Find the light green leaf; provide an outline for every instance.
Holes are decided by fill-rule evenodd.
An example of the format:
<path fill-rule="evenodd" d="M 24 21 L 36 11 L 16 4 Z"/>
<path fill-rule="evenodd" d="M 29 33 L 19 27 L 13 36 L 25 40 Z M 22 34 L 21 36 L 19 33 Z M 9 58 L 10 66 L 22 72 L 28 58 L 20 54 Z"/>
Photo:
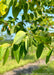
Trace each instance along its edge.
<path fill-rule="evenodd" d="M 3 58 L 6 50 L 9 45 L 10 44 L 6 43 L 0 46 L 0 62 Z"/>
<path fill-rule="evenodd" d="M 0 62 L 2 60 L 4 53 L 2 46 L 0 46 Z"/>
<path fill-rule="evenodd" d="M 29 40 L 28 35 L 25 39 L 25 49 L 28 50 L 29 44 Z"/>
<path fill-rule="evenodd" d="M 18 33 L 17 31 L 16 37 L 15 35 L 14 42 L 12 43 L 17 44 L 18 44 L 22 41 L 26 34 L 24 31 L 19 31 Z"/>
<path fill-rule="evenodd" d="M 5 64 L 8 58 L 9 54 L 9 47 L 8 47 L 5 52 L 3 63 L 3 66 Z"/>
<path fill-rule="evenodd" d="M 14 0 L 6 0 L 7 7 L 8 5 L 10 7 L 12 5 L 13 1 Z"/>

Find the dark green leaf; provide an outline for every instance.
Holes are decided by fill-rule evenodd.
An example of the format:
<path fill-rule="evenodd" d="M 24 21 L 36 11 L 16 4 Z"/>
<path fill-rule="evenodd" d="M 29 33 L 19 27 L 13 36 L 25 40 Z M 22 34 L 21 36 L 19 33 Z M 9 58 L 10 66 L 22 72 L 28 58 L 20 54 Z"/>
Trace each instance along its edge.
<path fill-rule="evenodd" d="M 17 18 L 18 15 L 21 10 L 21 7 L 19 3 L 17 3 L 17 0 L 14 0 L 12 8 L 12 11 L 14 18 Z"/>
<path fill-rule="evenodd" d="M 14 44 L 13 46 L 13 50 L 16 51 L 18 49 L 18 45 Z"/>
<path fill-rule="evenodd" d="M 14 50 L 13 49 L 14 56 L 18 64 L 20 60 L 19 53 L 20 49 L 20 45 L 16 51 Z"/>
<path fill-rule="evenodd" d="M 47 55 L 46 58 L 46 62 L 47 64 L 49 60 L 53 50 L 50 50 Z"/>
<path fill-rule="evenodd" d="M 39 58 L 41 56 L 44 46 L 44 45 L 45 44 L 42 43 L 38 44 L 38 45 L 36 53 L 37 58 Z"/>

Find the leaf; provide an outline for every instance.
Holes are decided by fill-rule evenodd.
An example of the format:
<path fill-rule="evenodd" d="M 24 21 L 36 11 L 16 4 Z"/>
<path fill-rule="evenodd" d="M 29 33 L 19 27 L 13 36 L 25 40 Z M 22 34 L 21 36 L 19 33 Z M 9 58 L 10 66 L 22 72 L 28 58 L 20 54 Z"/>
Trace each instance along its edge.
<path fill-rule="evenodd" d="M 29 47 L 33 46 L 32 45 L 32 37 L 30 35 L 29 40 Z"/>
<path fill-rule="evenodd" d="M 28 50 L 26 50 L 25 45 L 25 41 L 23 44 L 23 50 L 25 57 L 27 54 Z"/>
<path fill-rule="evenodd" d="M 11 54 L 11 58 L 14 59 L 14 56 L 13 49 L 12 47 Z"/>
<path fill-rule="evenodd" d="M 6 49 L 9 45 L 10 44 L 6 43 L 0 46 L 0 61 L 3 59 Z"/>
<path fill-rule="evenodd" d="M 34 17 L 34 16 L 31 12 L 30 15 L 31 19 L 35 18 Z"/>
<path fill-rule="evenodd" d="M 14 0 L 12 8 L 12 11 L 14 18 L 17 18 L 18 15 L 21 10 L 21 6 L 20 5 L 22 4 L 17 3 L 17 0 Z"/>
<path fill-rule="evenodd" d="M 24 13 L 27 13 L 28 9 L 28 4 L 26 2 L 24 5 Z"/>
<path fill-rule="evenodd" d="M 2 46 L 0 46 L 0 62 L 2 60 L 4 53 L 3 48 L 2 50 Z"/>
<path fill-rule="evenodd" d="M 7 18 L 10 20 L 14 19 L 10 16 Z"/>
<path fill-rule="evenodd" d="M 37 43 L 35 39 L 33 37 L 33 41 L 32 42 L 35 47 L 36 47 L 36 43 Z"/>
<path fill-rule="evenodd" d="M 53 50 L 50 50 L 47 55 L 46 58 L 46 64 L 47 64 L 49 60 Z"/>
<path fill-rule="evenodd" d="M 24 47 L 23 48 L 23 43 L 22 41 L 19 53 L 19 58 L 20 60 L 23 55 Z"/>
<path fill-rule="evenodd" d="M 42 11 L 40 10 L 37 12 L 41 15 L 42 15 Z"/>
<path fill-rule="evenodd" d="M 7 7 L 8 5 L 9 7 L 13 4 L 13 0 L 6 0 Z"/>
<path fill-rule="evenodd" d="M 17 10 L 18 11 L 15 6 L 16 6 L 17 2 L 17 0 L 13 0 L 12 12 L 12 13 L 15 19 L 16 18 L 18 14 Z"/>
<path fill-rule="evenodd" d="M 8 58 L 9 54 L 9 47 L 8 47 L 5 52 L 3 63 L 3 66 L 5 64 Z"/>
<path fill-rule="evenodd" d="M 36 53 L 37 58 L 39 58 L 41 56 L 44 46 L 44 45 L 45 44 L 42 43 L 38 44 L 38 45 Z"/>
<path fill-rule="evenodd" d="M 37 18 L 37 14 L 38 13 L 34 12 L 35 17 Z"/>
<path fill-rule="evenodd" d="M 15 52 L 18 48 L 18 45 L 14 44 L 13 46 L 13 50 L 15 50 Z"/>
<path fill-rule="evenodd" d="M 10 44 L 6 43 L 5 43 L 1 45 L 4 49 L 10 46 Z"/>
<path fill-rule="evenodd" d="M 6 12 L 7 6 L 8 5 L 3 4 L 1 0 L 0 3 L 0 17 L 6 14 L 7 10 Z"/>
<path fill-rule="evenodd" d="M 25 49 L 28 50 L 29 46 L 29 40 L 28 35 L 25 39 Z"/>
<path fill-rule="evenodd" d="M 22 14 L 22 20 L 26 19 L 25 18 L 24 14 L 23 16 Z"/>
<path fill-rule="evenodd" d="M 11 34 L 14 33 L 15 26 L 12 26 L 11 31 L 10 29 Z"/>
<path fill-rule="evenodd" d="M 26 34 L 24 31 L 18 31 L 14 39 L 14 43 L 13 41 L 14 44 L 18 44 L 22 41 Z"/>
<path fill-rule="evenodd" d="M 18 64 L 20 60 L 19 53 L 20 49 L 20 45 L 16 51 L 14 50 L 13 49 L 14 56 Z"/>

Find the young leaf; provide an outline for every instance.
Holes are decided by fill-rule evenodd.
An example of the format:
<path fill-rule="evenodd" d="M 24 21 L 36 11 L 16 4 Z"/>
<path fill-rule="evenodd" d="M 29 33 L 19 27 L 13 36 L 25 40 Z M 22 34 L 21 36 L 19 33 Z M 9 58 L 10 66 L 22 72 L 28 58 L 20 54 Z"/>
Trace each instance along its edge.
<path fill-rule="evenodd" d="M 46 58 L 46 64 L 47 64 L 49 60 L 53 50 L 50 50 L 47 55 Z"/>
<path fill-rule="evenodd" d="M 37 58 L 39 58 L 41 56 L 44 46 L 44 45 L 45 44 L 42 43 L 38 44 L 38 45 L 36 53 Z"/>
<path fill-rule="evenodd" d="M 24 31 L 19 31 L 18 33 L 17 31 L 16 37 L 15 35 L 14 42 L 12 43 L 17 44 L 18 44 L 22 41 L 26 34 Z"/>

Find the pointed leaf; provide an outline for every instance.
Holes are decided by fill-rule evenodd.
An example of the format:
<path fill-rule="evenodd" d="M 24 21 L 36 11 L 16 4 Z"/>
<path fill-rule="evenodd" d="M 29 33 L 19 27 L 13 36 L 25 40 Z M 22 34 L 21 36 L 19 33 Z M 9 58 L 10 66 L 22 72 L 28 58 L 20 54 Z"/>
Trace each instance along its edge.
<path fill-rule="evenodd" d="M 19 31 L 18 33 L 17 31 L 16 37 L 15 35 L 14 42 L 12 43 L 16 44 L 19 44 L 23 39 L 24 38 L 26 33 L 23 31 Z"/>
<path fill-rule="evenodd" d="M 29 46 L 29 40 L 28 35 L 25 39 L 25 49 L 28 50 Z"/>
<path fill-rule="evenodd" d="M 50 50 L 47 55 L 46 58 L 46 62 L 47 64 L 49 60 L 53 50 Z"/>
<path fill-rule="evenodd" d="M 23 47 L 24 54 L 26 57 L 28 50 L 26 50 L 25 45 L 25 44 L 24 42 Z"/>
<path fill-rule="evenodd" d="M 17 63 L 19 63 L 20 59 L 19 55 L 20 47 L 20 45 L 16 51 L 13 51 L 15 59 L 16 59 Z"/>
<path fill-rule="evenodd" d="M 9 54 L 9 47 L 8 47 L 5 52 L 4 58 L 3 65 L 5 64 L 8 58 Z"/>
<path fill-rule="evenodd" d="M 9 45 L 10 44 L 6 43 L 0 46 L 0 61 L 3 59 L 6 49 Z"/>
<path fill-rule="evenodd" d="M 44 45 L 45 44 L 42 43 L 38 44 L 38 45 L 36 53 L 37 58 L 39 58 L 41 56 L 44 46 Z"/>

